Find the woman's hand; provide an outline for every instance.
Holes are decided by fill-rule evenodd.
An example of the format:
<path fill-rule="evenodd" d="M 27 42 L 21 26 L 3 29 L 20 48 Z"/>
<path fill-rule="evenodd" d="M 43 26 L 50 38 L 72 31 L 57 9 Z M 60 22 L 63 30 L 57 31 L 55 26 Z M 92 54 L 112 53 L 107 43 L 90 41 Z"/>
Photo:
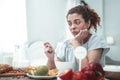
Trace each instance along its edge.
<path fill-rule="evenodd" d="M 44 44 L 45 48 L 45 53 L 48 58 L 48 59 L 52 60 L 53 59 L 54 61 L 54 53 L 55 53 L 53 48 L 51 44 L 49 42 L 45 42 Z"/>
<path fill-rule="evenodd" d="M 80 30 L 80 31 L 74 38 L 70 40 L 70 44 L 75 48 L 82 45 L 88 41 L 91 35 L 89 31 L 86 29 L 82 30 Z"/>
<path fill-rule="evenodd" d="M 55 69 L 56 67 L 54 60 L 54 54 L 55 54 L 54 50 L 52 46 L 49 42 L 45 42 L 44 44 L 45 48 L 45 53 L 48 58 L 48 60 L 47 65 L 49 69 Z"/>
<path fill-rule="evenodd" d="M 75 40 L 77 40 L 80 44 L 81 42 L 81 45 L 86 42 L 88 41 L 89 37 L 90 34 L 88 29 L 83 29 L 85 30 L 80 30 L 80 32 L 75 36 Z"/>

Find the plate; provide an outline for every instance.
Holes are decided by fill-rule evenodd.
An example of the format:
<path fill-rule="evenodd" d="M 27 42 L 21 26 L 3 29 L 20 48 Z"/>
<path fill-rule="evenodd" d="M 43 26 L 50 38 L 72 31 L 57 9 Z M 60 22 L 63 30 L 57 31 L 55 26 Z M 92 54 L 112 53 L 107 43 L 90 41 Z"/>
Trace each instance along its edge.
<path fill-rule="evenodd" d="M 120 72 L 120 66 L 114 65 L 106 65 L 103 69 L 106 71 L 119 72 Z"/>
<path fill-rule="evenodd" d="M 57 78 L 57 76 L 39 76 L 29 75 L 27 72 L 27 76 L 31 78 L 38 79 L 50 79 Z"/>

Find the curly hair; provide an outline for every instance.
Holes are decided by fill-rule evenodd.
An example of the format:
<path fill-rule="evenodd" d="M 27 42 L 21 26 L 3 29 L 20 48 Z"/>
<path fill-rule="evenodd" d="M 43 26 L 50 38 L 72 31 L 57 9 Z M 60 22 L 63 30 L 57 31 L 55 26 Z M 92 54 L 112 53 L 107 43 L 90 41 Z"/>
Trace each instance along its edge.
<path fill-rule="evenodd" d="M 86 22 L 90 21 L 91 23 L 89 28 L 93 27 L 95 30 L 96 32 L 97 30 L 97 25 L 100 25 L 100 18 L 96 12 L 92 9 L 91 9 L 87 6 L 77 5 L 79 6 L 76 6 L 70 9 L 68 12 L 66 17 L 68 17 L 69 14 L 77 13 L 78 14 L 82 15 L 82 16 L 85 21 Z"/>

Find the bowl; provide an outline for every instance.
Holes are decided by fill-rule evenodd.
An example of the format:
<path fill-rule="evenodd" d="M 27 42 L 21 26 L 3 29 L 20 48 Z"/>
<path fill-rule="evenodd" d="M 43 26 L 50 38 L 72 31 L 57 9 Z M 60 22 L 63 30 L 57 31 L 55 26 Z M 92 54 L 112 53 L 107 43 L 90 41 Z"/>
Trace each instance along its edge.
<path fill-rule="evenodd" d="M 74 64 L 73 62 L 55 62 L 56 66 L 59 71 L 59 73 L 61 73 L 65 71 L 66 71 L 66 70 L 71 68 L 73 71 L 74 67 L 73 68 Z"/>

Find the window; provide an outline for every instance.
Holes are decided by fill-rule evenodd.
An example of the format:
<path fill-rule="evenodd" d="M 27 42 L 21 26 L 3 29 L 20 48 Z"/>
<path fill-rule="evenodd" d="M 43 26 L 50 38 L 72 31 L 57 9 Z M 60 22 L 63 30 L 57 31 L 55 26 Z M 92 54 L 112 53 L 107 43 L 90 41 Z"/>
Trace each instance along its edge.
<path fill-rule="evenodd" d="M 14 50 L 14 46 L 17 45 L 21 44 L 27 41 L 27 37 L 26 22 L 26 11 L 25 4 L 25 0 L 0 0 L 0 51 L 6 51 L 10 52 Z"/>

